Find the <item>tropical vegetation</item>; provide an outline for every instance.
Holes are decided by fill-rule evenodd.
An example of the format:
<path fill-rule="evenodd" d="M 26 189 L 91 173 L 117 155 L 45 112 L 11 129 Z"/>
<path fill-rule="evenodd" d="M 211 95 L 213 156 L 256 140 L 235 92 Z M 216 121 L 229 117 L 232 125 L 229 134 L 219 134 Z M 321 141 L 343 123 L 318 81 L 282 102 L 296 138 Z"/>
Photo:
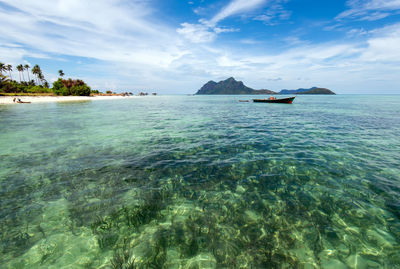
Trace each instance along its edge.
<path fill-rule="evenodd" d="M 86 96 L 90 95 L 91 91 L 90 87 L 85 84 L 82 80 L 73 80 L 70 78 L 67 80 L 60 78 L 58 80 L 53 83 L 53 90 L 55 94 L 60 95 L 66 96 L 69 95 L 82 96 Z"/>
<path fill-rule="evenodd" d="M 18 71 L 19 81 L 14 80 L 12 76 L 13 66 L 9 64 L 0 63 L 0 94 L 39 94 L 60 95 L 65 96 L 69 95 L 84 96 L 88 96 L 92 93 L 100 93 L 97 90 L 93 91 L 84 81 L 77 79 L 63 79 L 64 75 L 65 75 L 63 70 L 57 70 L 60 77 L 57 81 L 53 82 L 51 88 L 49 83 L 46 79 L 39 65 L 36 65 L 31 68 L 28 64 L 23 65 L 19 64 L 14 69 Z M 30 71 L 33 76 L 31 80 Z"/>

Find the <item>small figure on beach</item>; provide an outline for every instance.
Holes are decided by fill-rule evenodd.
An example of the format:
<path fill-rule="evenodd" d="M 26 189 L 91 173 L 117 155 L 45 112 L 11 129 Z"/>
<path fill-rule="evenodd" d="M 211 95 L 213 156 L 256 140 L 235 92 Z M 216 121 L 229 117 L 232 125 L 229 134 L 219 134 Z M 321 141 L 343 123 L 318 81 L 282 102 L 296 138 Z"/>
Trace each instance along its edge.
<path fill-rule="evenodd" d="M 18 97 L 16 103 L 21 103 L 19 104 L 24 103 L 32 103 L 28 101 L 27 102 L 23 101 L 19 98 Z M 15 99 L 15 98 L 14 97 L 14 99 Z"/>
<path fill-rule="evenodd" d="M 15 103 L 16 102 L 16 98 L 13 98 L 13 102 Z"/>

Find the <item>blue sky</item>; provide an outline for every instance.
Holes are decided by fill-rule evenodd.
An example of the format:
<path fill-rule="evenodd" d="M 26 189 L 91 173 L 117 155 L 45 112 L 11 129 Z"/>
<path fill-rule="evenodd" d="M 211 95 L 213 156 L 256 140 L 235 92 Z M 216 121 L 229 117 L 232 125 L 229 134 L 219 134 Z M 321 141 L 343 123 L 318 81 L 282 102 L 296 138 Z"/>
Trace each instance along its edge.
<path fill-rule="evenodd" d="M 0 0 L 0 61 L 14 66 L 20 63 L 39 64 L 48 80 L 53 82 L 57 77 L 57 71 L 62 68 L 68 77 L 85 79 L 94 89 L 106 89 L 135 91 L 144 90 L 162 93 L 194 93 L 205 83 L 210 80 L 218 81 L 232 76 L 253 88 L 275 90 L 317 86 L 330 88 L 338 93 L 368 93 L 385 94 L 400 93 L 400 0 L 331 0 L 321 1 L 299 0 L 97 0 Z"/>

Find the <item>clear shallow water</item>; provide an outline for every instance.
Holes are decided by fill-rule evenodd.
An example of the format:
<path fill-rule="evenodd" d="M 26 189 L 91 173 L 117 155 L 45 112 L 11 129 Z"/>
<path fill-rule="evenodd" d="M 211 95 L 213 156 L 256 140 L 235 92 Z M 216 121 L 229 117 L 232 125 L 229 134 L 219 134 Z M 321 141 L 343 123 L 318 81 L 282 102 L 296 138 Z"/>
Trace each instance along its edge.
<path fill-rule="evenodd" d="M 221 268 L 400 268 L 400 96 L 298 96 L 294 105 L 239 103 L 244 97 L 220 96 L 161 96 L 155 97 L 108 101 L 0 106 L 0 263 L 2 268 L 130 268 Z"/>

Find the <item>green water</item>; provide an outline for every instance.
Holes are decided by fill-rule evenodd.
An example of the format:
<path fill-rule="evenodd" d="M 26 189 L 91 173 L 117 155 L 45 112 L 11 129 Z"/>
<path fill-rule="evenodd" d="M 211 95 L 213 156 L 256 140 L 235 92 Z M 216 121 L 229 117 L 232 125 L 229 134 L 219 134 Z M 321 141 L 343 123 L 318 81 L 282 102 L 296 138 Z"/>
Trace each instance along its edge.
<path fill-rule="evenodd" d="M 238 103 L 247 97 L 221 96 L 164 96 L 105 101 L 0 106 L 0 268 L 342 268 L 400 268 L 400 96 L 339 96 L 298 96 L 294 105 Z"/>

